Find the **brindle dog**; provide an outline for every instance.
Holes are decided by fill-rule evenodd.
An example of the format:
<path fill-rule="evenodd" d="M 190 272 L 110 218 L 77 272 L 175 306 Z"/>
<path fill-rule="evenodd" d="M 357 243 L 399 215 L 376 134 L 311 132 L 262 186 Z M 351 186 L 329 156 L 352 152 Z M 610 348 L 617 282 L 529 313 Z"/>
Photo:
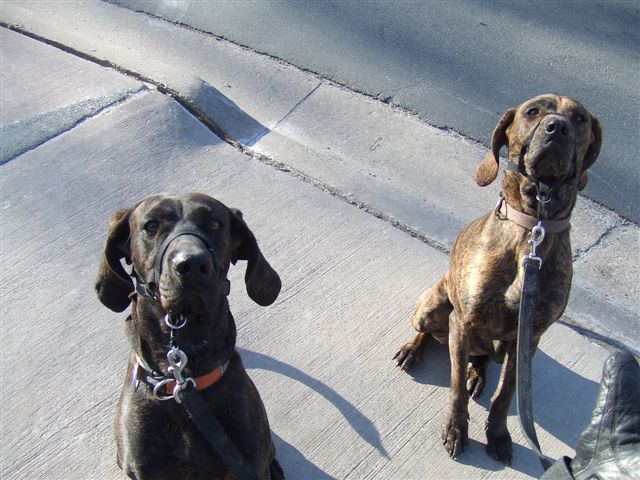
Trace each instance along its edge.
<path fill-rule="evenodd" d="M 463 228 L 451 250 L 449 271 L 438 282 L 419 297 L 411 323 L 419 333 L 396 353 L 397 364 L 406 370 L 416 360 L 428 339 L 433 338 L 449 346 L 451 366 L 450 411 L 441 436 L 449 456 L 455 457 L 462 452 L 467 441 L 469 396 L 477 397 L 484 387 L 487 364 L 491 358 L 503 364 L 497 389 L 493 397 L 486 428 L 488 454 L 496 460 L 509 464 L 512 457 L 512 441 L 507 428 L 508 408 L 515 389 L 516 369 L 516 336 L 523 276 L 522 257 L 529 253 L 531 231 L 492 211 Z M 491 149 L 475 173 L 475 180 L 482 187 L 497 179 L 500 147 L 508 146 L 508 161 L 514 165 L 513 171 L 505 171 L 502 187 L 504 199 L 509 207 L 532 217 L 555 220 L 569 218 L 578 194 L 587 184 L 587 172 L 598 156 L 603 138 L 599 121 L 574 99 L 549 94 L 536 97 L 506 111 L 493 132 Z M 572 258 L 569 229 L 556 233 L 548 233 L 536 253 L 544 260 L 540 275 L 539 297 L 534 319 L 534 351 L 545 330 L 562 315 L 568 300 L 572 277 Z M 546 193 L 548 203 L 538 205 L 536 181 L 554 187 Z"/>
<path fill-rule="evenodd" d="M 258 477 L 264 479 L 280 479 L 284 476 L 276 458 L 265 408 L 235 349 L 236 329 L 227 301 L 228 285 L 227 274 L 230 264 L 240 260 L 248 260 L 245 281 L 248 294 L 256 303 L 265 306 L 275 301 L 282 286 L 279 277 L 262 255 L 255 238 L 238 210 L 228 208 L 217 200 L 202 194 L 166 195 L 149 196 L 131 208 L 118 210 L 111 216 L 108 237 L 96 282 L 96 291 L 103 304 L 116 312 L 124 311 L 132 302 L 131 312 L 124 325 L 132 350 L 116 413 L 117 463 L 133 479 L 186 479 L 233 478 L 184 410 L 175 400 L 160 401 L 140 378 L 153 377 L 142 370 L 166 376 L 169 368 L 167 353 L 170 347 L 170 330 L 164 319 L 168 312 L 187 321 L 185 327 L 174 332 L 177 346 L 187 354 L 188 363 L 182 375 L 199 378 L 228 364 L 217 382 L 198 392 Z M 156 284 L 144 284 L 157 258 L 161 260 Z M 123 268 L 121 258 L 133 264 L 133 275 L 139 284 L 135 287 Z"/>

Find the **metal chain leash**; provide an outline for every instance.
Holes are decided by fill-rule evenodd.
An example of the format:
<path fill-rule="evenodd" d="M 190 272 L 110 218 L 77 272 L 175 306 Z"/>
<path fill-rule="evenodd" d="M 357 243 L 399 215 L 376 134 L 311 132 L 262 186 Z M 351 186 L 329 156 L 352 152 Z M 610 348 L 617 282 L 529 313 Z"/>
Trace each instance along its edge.
<path fill-rule="evenodd" d="M 153 394 L 156 399 L 164 401 L 173 398 L 178 404 L 182 403 L 179 393 L 186 388 L 190 383 L 196 388 L 196 383 L 194 379 L 190 377 L 184 377 L 182 373 L 186 366 L 188 361 L 186 353 L 177 347 L 174 336 L 174 332 L 182 328 L 187 324 L 187 318 L 179 314 L 177 322 L 173 322 L 173 316 L 168 312 L 164 318 L 164 322 L 170 329 L 170 349 L 167 354 L 167 359 L 169 363 L 168 375 L 172 375 L 175 380 L 175 385 L 171 395 L 161 396 L 160 389 L 174 380 L 170 378 L 165 379 L 157 383 L 153 390 Z"/>

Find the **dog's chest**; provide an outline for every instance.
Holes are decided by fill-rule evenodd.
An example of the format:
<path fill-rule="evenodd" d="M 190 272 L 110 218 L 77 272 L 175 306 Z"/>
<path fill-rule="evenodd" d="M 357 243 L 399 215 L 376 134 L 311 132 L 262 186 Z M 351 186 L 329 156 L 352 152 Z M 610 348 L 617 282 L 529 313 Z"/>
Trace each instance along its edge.
<path fill-rule="evenodd" d="M 483 304 L 477 305 L 474 317 L 480 320 L 480 325 L 486 336 L 496 340 L 511 340 L 515 338 L 518 325 L 518 320 L 520 312 L 520 302 L 522 295 L 522 288 L 525 280 L 522 268 L 518 268 L 518 273 L 514 279 L 503 292 L 497 292 Z M 544 274 L 541 272 L 539 288 L 534 309 L 534 331 L 541 333 L 545 330 L 562 315 L 568 301 L 569 291 L 565 275 Z"/>
<path fill-rule="evenodd" d="M 483 274 L 484 281 L 480 289 L 477 285 L 469 285 L 469 291 L 475 290 L 474 295 L 469 295 L 463 308 L 467 311 L 469 320 L 479 336 L 493 340 L 512 340 L 516 336 L 522 290 L 524 282 L 524 270 L 520 260 L 522 251 L 516 255 L 517 262 L 513 259 L 504 259 L 504 262 L 494 262 L 491 269 Z M 556 262 L 549 258 L 549 262 L 541 269 L 534 316 L 534 329 L 540 333 L 561 316 L 568 300 L 571 277 L 571 270 L 558 267 L 563 262 Z M 472 274 L 469 278 L 473 280 Z"/>

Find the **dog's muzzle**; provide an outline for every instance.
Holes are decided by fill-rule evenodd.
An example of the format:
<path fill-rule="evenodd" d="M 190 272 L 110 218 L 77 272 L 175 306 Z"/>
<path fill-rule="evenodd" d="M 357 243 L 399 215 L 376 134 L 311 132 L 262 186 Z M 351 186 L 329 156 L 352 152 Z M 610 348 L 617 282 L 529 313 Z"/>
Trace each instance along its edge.
<path fill-rule="evenodd" d="M 230 288 L 230 283 L 224 276 L 222 267 L 215 250 L 201 233 L 196 230 L 187 228 L 176 230 L 166 238 L 159 248 L 155 259 L 154 266 L 148 273 L 145 281 L 143 281 L 134 269 L 132 275 L 136 280 L 136 289 L 137 293 L 154 300 L 159 303 L 159 284 L 162 271 L 163 260 L 171 243 L 179 237 L 187 235 L 194 236 L 201 240 L 210 254 L 215 277 L 220 281 L 219 294 L 225 296 L 229 294 Z"/>
<path fill-rule="evenodd" d="M 533 138 L 539 128 L 542 128 L 547 135 L 552 136 L 558 131 L 568 127 L 563 123 L 554 124 L 548 122 L 544 123 L 541 121 L 534 127 L 529 135 L 523 143 L 518 160 L 518 165 L 507 161 L 506 170 L 519 173 L 533 183 L 536 189 L 536 198 L 540 204 L 545 204 L 549 202 L 553 193 L 558 187 L 568 184 L 576 184 L 578 180 L 578 176 L 576 168 L 576 159 L 577 151 L 574 144 L 571 161 L 572 167 L 569 173 L 557 179 L 544 181 L 540 178 L 527 172 L 525 165 L 525 158 L 529 151 Z M 573 135 L 572 131 L 564 133 L 565 135 L 569 133 Z M 558 114 L 553 117 L 560 117 Z"/>

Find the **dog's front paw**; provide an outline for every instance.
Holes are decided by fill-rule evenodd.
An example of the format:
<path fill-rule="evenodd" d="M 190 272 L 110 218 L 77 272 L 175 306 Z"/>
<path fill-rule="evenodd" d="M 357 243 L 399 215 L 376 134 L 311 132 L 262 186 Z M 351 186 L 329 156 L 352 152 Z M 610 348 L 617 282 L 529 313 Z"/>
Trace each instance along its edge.
<path fill-rule="evenodd" d="M 456 421 L 452 418 L 449 418 L 442 431 L 442 441 L 447 452 L 452 458 L 457 458 L 458 455 L 463 452 L 468 440 L 468 421 Z"/>
<path fill-rule="evenodd" d="M 396 362 L 396 365 L 406 371 L 410 368 L 413 363 L 419 359 L 419 349 L 414 342 L 407 342 L 397 351 L 393 358 Z"/>
<path fill-rule="evenodd" d="M 495 433 L 487 430 L 487 442 L 486 451 L 489 456 L 498 461 L 507 465 L 511 465 L 512 455 L 512 439 L 506 427 L 503 432 Z"/>

